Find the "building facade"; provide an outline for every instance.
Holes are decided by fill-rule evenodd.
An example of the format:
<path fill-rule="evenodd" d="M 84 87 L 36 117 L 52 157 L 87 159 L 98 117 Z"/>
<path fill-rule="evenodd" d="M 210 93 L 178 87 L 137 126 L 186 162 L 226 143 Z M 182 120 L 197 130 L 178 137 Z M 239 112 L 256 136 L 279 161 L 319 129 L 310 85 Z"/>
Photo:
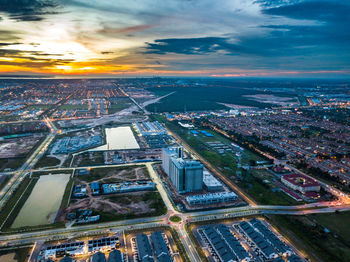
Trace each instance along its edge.
<path fill-rule="evenodd" d="M 193 192 L 202 190 L 203 186 L 203 165 L 198 161 L 184 159 L 182 153 L 182 148 L 164 148 L 162 154 L 162 166 L 164 171 L 169 177 L 172 183 L 179 193 Z"/>

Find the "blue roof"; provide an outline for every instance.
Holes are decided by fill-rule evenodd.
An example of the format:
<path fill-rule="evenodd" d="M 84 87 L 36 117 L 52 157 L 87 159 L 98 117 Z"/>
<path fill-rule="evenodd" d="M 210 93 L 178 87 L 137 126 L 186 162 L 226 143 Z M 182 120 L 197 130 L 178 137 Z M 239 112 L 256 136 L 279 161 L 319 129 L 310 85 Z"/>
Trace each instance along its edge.
<path fill-rule="evenodd" d="M 113 251 L 109 253 L 108 262 L 122 262 L 123 260 L 122 253 L 118 250 L 117 249 L 113 250 Z"/>
<path fill-rule="evenodd" d="M 235 256 L 228 246 L 223 240 L 219 234 L 215 231 L 213 226 L 209 225 L 211 226 L 205 226 L 204 231 L 204 232 L 217 254 L 223 262 L 228 262 L 236 260 Z"/>
<path fill-rule="evenodd" d="M 218 234 L 219 232 L 226 243 L 234 253 L 239 259 L 240 260 L 242 260 L 246 258 L 249 258 L 249 254 L 246 251 L 242 246 L 238 240 L 236 239 L 227 226 L 220 224 L 222 225 L 218 225 L 217 228 Z"/>
<path fill-rule="evenodd" d="M 259 220 L 255 218 L 256 219 L 252 219 L 250 222 L 264 237 L 267 241 L 271 243 L 274 248 L 280 253 L 285 253 L 286 251 L 290 251 L 289 247 L 285 244 Z"/>
<path fill-rule="evenodd" d="M 100 186 L 98 182 L 94 182 L 90 184 L 90 188 L 93 189 L 99 189 Z"/>
<path fill-rule="evenodd" d="M 92 257 L 91 262 L 106 262 L 106 259 L 104 254 L 100 252 L 95 253 Z"/>
<path fill-rule="evenodd" d="M 264 254 L 267 257 L 269 257 L 275 253 L 273 249 L 269 243 L 264 239 L 262 235 L 255 230 L 254 229 L 250 224 L 245 221 L 244 221 L 239 224 L 239 225 L 248 236 Z"/>
<path fill-rule="evenodd" d="M 138 250 L 139 258 L 142 262 L 154 261 L 152 253 L 151 245 L 150 244 L 148 238 L 145 234 L 138 234 L 136 237 L 136 241 Z"/>
<path fill-rule="evenodd" d="M 162 235 L 161 232 L 157 231 L 153 233 L 152 232 L 151 238 L 153 249 L 154 250 L 157 257 L 157 261 L 168 262 L 172 262 L 168 247 L 166 244 Z"/>

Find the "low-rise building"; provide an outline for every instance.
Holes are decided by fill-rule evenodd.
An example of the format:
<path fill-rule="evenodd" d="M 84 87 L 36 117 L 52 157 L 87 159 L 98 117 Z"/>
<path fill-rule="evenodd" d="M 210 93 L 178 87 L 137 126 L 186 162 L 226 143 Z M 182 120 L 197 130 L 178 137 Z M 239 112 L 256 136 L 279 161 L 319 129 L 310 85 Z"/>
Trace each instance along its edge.
<path fill-rule="evenodd" d="M 223 189 L 223 184 L 210 173 L 209 171 L 205 170 L 203 172 L 203 183 L 206 189 L 211 192 L 215 192 L 222 191 Z"/>
<path fill-rule="evenodd" d="M 235 201 L 239 198 L 238 197 L 234 192 L 222 192 L 218 193 L 214 193 L 204 194 L 199 195 L 187 196 L 186 199 L 190 206 L 191 205 L 207 205 L 217 203 L 226 203 Z"/>
<path fill-rule="evenodd" d="M 143 234 L 138 234 L 136 237 L 137 250 L 138 252 L 139 261 L 144 262 L 153 262 L 154 260 L 152 252 L 152 249 L 148 238 L 147 235 Z"/>
<path fill-rule="evenodd" d="M 92 257 L 91 255 L 90 262 L 106 262 L 105 254 L 100 252 L 95 253 Z"/>
<path fill-rule="evenodd" d="M 92 182 L 94 183 L 90 183 L 90 188 L 93 196 L 94 195 L 99 195 L 100 193 L 100 184 L 97 182 Z"/>
<path fill-rule="evenodd" d="M 286 174 L 281 177 L 281 182 L 283 183 L 290 188 L 291 188 L 304 194 L 308 192 L 316 192 L 320 191 L 320 184 L 315 180 L 301 174 Z"/>

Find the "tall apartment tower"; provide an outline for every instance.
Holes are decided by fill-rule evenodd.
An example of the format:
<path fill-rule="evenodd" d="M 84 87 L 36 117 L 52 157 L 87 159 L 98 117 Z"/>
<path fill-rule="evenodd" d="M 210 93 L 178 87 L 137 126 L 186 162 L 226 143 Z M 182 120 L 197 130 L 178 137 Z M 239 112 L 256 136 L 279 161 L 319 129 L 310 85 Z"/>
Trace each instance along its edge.
<path fill-rule="evenodd" d="M 203 165 L 198 161 L 189 160 L 183 159 L 183 155 L 182 148 L 164 148 L 162 152 L 162 163 L 163 169 L 170 179 L 172 183 L 179 193 L 184 193 L 198 191 L 202 190 L 203 186 Z"/>

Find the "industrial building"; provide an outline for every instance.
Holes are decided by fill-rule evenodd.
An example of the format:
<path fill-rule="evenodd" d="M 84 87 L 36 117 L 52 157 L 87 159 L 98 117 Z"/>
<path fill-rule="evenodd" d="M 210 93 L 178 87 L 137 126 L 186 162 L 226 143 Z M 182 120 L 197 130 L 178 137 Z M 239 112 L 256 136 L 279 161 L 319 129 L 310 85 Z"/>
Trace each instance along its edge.
<path fill-rule="evenodd" d="M 320 184 L 315 180 L 301 174 L 286 174 L 281 177 L 281 182 L 283 183 L 290 188 L 291 188 L 304 194 L 308 192 L 316 192 L 320 191 Z"/>
<path fill-rule="evenodd" d="M 235 201 L 239 198 L 238 197 L 234 192 L 222 192 L 218 193 L 211 193 L 198 195 L 188 196 L 187 195 L 186 199 L 189 205 L 207 205 L 217 203 L 226 203 Z"/>
<path fill-rule="evenodd" d="M 212 175 L 209 171 L 205 170 L 203 172 L 203 182 L 204 186 L 207 190 L 211 192 L 215 192 L 222 191 L 223 189 L 223 184 Z"/>
<path fill-rule="evenodd" d="M 151 234 L 151 241 L 153 249 L 155 253 L 157 261 L 160 262 L 170 262 L 172 261 L 169 250 L 168 246 L 167 246 L 161 233 L 162 232 L 157 231 Z"/>
<path fill-rule="evenodd" d="M 66 256 L 59 261 L 61 262 L 73 262 L 73 259 L 70 257 Z"/>
<path fill-rule="evenodd" d="M 87 193 L 85 185 L 75 185 L 73 191 L 73 197 L 78 198 L 82 198 L 86 196 L 86 191 Z"/>
<path fill-rule="evenodd" d="M 139 261 L 144 262 L 153 262 L 154 260 L 152 252 L 152 249 L 148 238 L 147 235 L 143 234 L 138 234 L 136 237 L 136 241 L 138 253 Z"/>
<path fill-rule="evenodd" d="M 100 193 L 100 184 L 97 182 L 92 182 L 94 183 L 90 183 L 90 188 L 93 196 L 94 195 L 99 195 Z"/>
<path fill-rule="evenodd" d="M 98 135 L 94 135 L 96 136 L 82 136 L 64 137 L 57 140 L 53 145 L 50 153 L 54 155 L 57 154 L 67 154 L 79 151 L 102 144 L 102 136 Z"/>
<path fill-rule="evenodd" d="M 102 187 L 103 194 L 125 193 L 130 192 L 134 192 L 151 190 L 155 190 L 156 186 L 156 184 L 151 181 L 137 181 L 132 183 L 130 182 L 126 182 L 115 184 L 103 184 Z"/>
<path fill-rule="evenodd" d="M 166 129 L 157 121 L 153 122 L 148 122 L 148 121 L 146 122 L 138 123 L 134 123 L 134 125 L 136 128 L 136 130 L 140 135 L 145 136 L 164 135 L 168 134 L 167 133 Z"/>
<path fill-rule="evenodd" d="M 157 121 L 153 122 L 150 122 L 134 123 L 134 126 L 136 131 L 139 135 L 143 137 L 149 148 L 162 148 L 167 147 L 167 145 L 166 141 L 169 137 L 165 128 Z"/>
<path fill-rule="evenodd" d="M 164 148 L 162 152 L 162 165 L 164 172 L 169 176 L 170 180 L 176 189 L 179 193 L 183 193 L 199 191 L 203 190 L 203 165 L 198 161 L 184 159 L 182 153 L 182 148 Z"/>

